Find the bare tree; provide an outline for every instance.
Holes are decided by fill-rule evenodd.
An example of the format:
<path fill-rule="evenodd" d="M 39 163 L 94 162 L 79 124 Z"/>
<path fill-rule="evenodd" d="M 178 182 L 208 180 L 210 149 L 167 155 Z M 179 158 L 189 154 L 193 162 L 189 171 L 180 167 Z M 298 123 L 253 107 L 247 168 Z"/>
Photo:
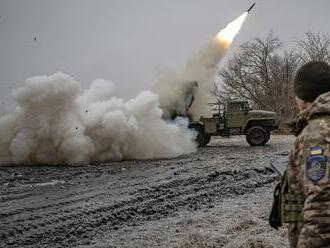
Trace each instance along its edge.
<path fill-rule="evenodd" d="M 330 37 L 326 34 L 307 32 L 304 37 L 305 38 L 299 39 L 296 42 L 298 50 L 298 54 L 303 63 L 305 63 L 311 61 L 324 61 L 329 63 L 330 61 Z"/>
<path fill-rule="evenodd" d="M 278 37 L 274 36 L 272 32 L 263 40 L 258 38 L 251 41 L 244 43 L 240 46 L 240 50 L 228 63 L 228 64 L 220 73 L 222 80 L 221 89 L 218 89 L 218 95 L 222 99 L 248 100 L 253 107 L 268 110 L 275 111 L 278 115 L 281 131 L 285 129 L 284 122 L 292 118 L 296 111 L 294 102 L 292 80 L 295 72 L 299 64 L 299 59 L 297 54 L 293 52 L 282 52 L 283 55 L 279 55 L 279 50 L 282 45 Z"/>
<path fill-rule="evenodd" d="M 271 32 L 264 41 L 259 38 L 253 40 L 242 44 L 240 47 L 240 52 L 233 57 L 229 62 L 226 68 L 221 71 L 220 75 L 224 83 L 224 91 L 233 98 L 244 99 L 262 107 L 265 105 L 262 96 L 264 92 L 269 90 L 270 77 L 271 71 L 270 65 L 277 49 L 280 48 L 281 44 L 278 38 L 274 37 Z"/>
<path fill-rule="evenodd" d="M 268 91 L 265 91 L 264 98 L 265 108 L 276 112 L 278 117 L 279 122 L 281 131 L 285 131 L 286 127 L 285 123 L 292 119 L 297 113 L 297 110 L 294 97 L 293 83 L 293 79 L 296 71 L 300 64 L 300 61 L 297 55 L 292 51 L 286 52 L 281 56 L 278 55 L 274 56 L 270 62 L 270 72 L 271 70 L 270 81 Z"/>
<path fill-rule="evenodd" d="M 214 83 L 213 90 L 211 92 L 211 99 L 208 105 L 211 106 L 212 110 L 218 112 L 219 112 L 221 107 L 224 103 L 226 101 L 225 97 L 222 92 L 219 85 L 215 82 Z"/>
<path fill-rule="evenodd" d="M 282 45 L 278 37 L 277 38 L 271 31 L 265 39 L 256 38 L 240 45 L 240 49 L 228 63 L 224 69 L 219 72 L 221 79 L 221 83 L 215 84 L 215 89 L 213 95 L 212 107 L 219 109 L 216 105 L 219 105 L 228 100 L 247 100 L 253 107 L 273 111 L 277 113 L 281 131 L 286 131 L 286 127 L 285 123 L 294 117 L 298 111 L 294 102 L 293 79 L 296 71 L 300 65 L 310 61 L 325 61 L 330 63 L 330 37 L 325 34 L 307 32 L 303 38 L 296 41 L 296 49 L 289 51 L 282 50 Z"/>

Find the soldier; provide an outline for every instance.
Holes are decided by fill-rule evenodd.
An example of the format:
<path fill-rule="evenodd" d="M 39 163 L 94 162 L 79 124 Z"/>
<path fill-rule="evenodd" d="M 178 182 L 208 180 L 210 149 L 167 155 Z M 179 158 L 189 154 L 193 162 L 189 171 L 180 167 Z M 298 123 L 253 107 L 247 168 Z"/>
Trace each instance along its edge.
<path fill-rule="evenodd" d="M 288 223 L 290 247 L 314 248 L 315 247 L 330 247 L 330 66 L 324 62 L 311 62 L 302 66 L 297 72 L 294 81 L 294 90 L 296 97 L 296 102 L 299 108 L 300 112 L 294 126 L 294 132 L 297 137 L 290 155 L 287 172 L 282 181 L 281 193 L 280 197 L 281 201 L 281 223 Z"/>

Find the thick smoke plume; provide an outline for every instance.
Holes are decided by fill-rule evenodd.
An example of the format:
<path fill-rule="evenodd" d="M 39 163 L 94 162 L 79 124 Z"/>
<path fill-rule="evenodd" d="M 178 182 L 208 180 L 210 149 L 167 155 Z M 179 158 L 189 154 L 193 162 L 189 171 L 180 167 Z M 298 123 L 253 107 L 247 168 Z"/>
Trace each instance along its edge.
<path fill-rule="evenodd" d="M 0 118 L 0 165 L 25 164 L 56 164 L 79 165 L 95 162 L 128 159 L 143 159 L 173 157 L 193 152 L 196 148 L 193 138 L 193 134 L 187 128 L 188 122 L 182 118 L 174 123 L 165 122 L 161 117 L 163 112 L 159 107 L 159 99 L 157 95 L 148 91 L 140 93 L 137 97 L 128 101 L 113 97 L 114 85 L 110 82 L 102 80 L 97 80 L 92 83 L 89 89 L 82 92 L 80 84 L 71 77 L 62 73 L 57 73 L 53 75 L 34 77 L 27 80 L 25 86 L 19 89 L 13 94 L 17 105 L 14 111 Z"/>
<path fill-rule="evenodd" d="M 184 116 L 189 112 L 191 113 L 194 120 L 198 120 L 203 115 L 205 116 L 210 115 L 207 105 L 209 101 L 211 92 L 213 85 L 213 78 L 218 64 L 225 54 L 234 38 L 239 31 L 248 13 L 244 13 L 232 22 L 230 23 L 213 38 L 200 51 L 189 59 L 185 67 L 181 70 L 177 70 L 173 69 L 165 71 L 161 74 L 160 80 L 154 85 L 152 90 L 160 96 L 160 102 L 161 106 L 164 110 L 165 114 L 173 112 Z M 192 94 L 194 96 L 195 100 L 189 110 L 186 108 L 189 104 L 191 97 L 188 97 Z M 198 88 L 192 87 L 192 82 L 198 82 Z"/>
<path fill-rule="evenodd" d="M 0 118 L 0 166 L 18 164 L 57 164 L 78 165 L 96 162 L 129 159 L 143 159 L 173 157 L 194 152 L 197 147 L 193 140 L 195 134 L 188 129 L 188 119 L 177 119 L 173 122 L 166 122 L 162 117 L 171 116 L 171 112 L 185 116 L 190 112 L 195 120 L 202 115 L 207 115 L 207 105 L 212 84 L 212 79 L 217 65 L 226 52 L 233 39 L 238 32 L 248 13 L 244 13 L 216 35 L 200 52 L 191 58 L 183 70 L 171 70 L 162 75 L 159 81 L 153 88 L 153 92 L 148 91 L 140 93 L 137 97 L 126 102 L 113 96 L 114 85 L 104 80 L 94 80 L 89 89 L 82 92 L 80 84 L 71 77 L 62 73 L 57 73 L 53 75 L 34 77 L 27 80 L 25 86 L 17 90 L 14 95 L 16 106 L 15 110 Z M 196 99 L 191 106 L 192 99 Z"/>

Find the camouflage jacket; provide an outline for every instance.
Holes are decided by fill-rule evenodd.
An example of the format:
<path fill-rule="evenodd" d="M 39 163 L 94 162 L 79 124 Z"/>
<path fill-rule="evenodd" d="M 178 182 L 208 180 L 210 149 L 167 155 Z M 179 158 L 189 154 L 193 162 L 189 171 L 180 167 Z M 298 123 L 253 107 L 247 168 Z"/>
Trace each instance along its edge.
<path fill-rule="evenodd" d="M 301 113 L 296 126 L 301 130 L 296 130 L 297 138 L 294 143 L 294 146 L 291 152 L 289 162 L 287 173 L 289 190 L 293 193 L 301 193 L 305 196 L 304 206 L 302 212 L 303 222 L 290 224 L 289 228 L 289 236 L 291 247 L 307 247 L 311 248 L 318 247 L 330 247 L 330 152 L 330 92 L 321 95 L 314 101 L 309 109 Z M 295 233 L 290 231 L 296 229 Z"/>

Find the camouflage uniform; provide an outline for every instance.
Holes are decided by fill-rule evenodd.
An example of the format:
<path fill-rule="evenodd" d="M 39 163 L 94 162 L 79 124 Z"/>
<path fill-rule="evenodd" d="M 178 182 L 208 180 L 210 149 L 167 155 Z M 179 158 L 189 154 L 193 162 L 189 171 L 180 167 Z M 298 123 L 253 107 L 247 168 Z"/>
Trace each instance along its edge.
<path fill-rule="evenodd" d="M 330 247 L 330 152 L 330 91 L 319 96 L 312 104 L 312 107 L 301 113 L 296 124 L 296 130 L 297 138 L 294 144 L 293 150 L 291 151 L 287 174 L 288 192 L 300 194 L 304 196 L 303 207 L 301 214 L 302 220 L 289 223 L 289 239 L 291 247 L 307 247 L 311 248 L 316 247 Z"/>

